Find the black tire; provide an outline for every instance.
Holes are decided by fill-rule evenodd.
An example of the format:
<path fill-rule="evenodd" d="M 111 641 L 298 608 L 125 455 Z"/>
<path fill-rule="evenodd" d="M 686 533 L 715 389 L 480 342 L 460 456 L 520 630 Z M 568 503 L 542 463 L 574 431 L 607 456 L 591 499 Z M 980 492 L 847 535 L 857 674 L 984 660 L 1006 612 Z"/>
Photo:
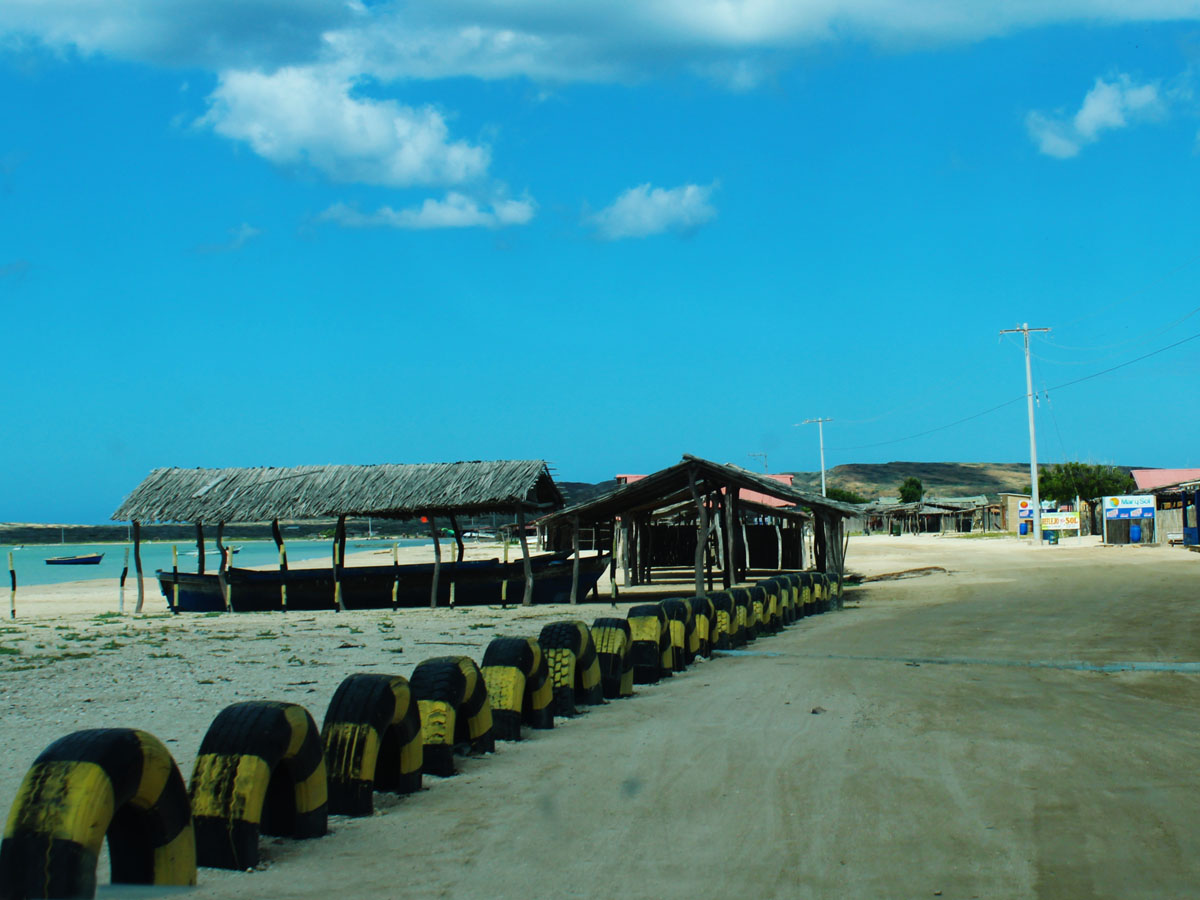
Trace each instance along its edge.
<path fill-rule="evenodd" d="M 738 635 L 736 607 L 729 592 L 717 592 L 707 596 L 714 609 L 712 640 L 714 649 L 727 650 L 737 645 Z"/>
<path fill-rule="evenodd" d="M 25 775 L 11 809 L 0 850 L 0 896 L 6 900 L 51 897 L 91 897 L 95 895 L 97 862 L 103 841 L 107 835 L 113 884 L 188 885 L 196 884 L 196 857 L 190 805 L 183 779 L 168 749 L 151 734 L 133 729 L 109 728 L 74 732 L 52 743 L 40 754 Z"/>
<path fill-rule="evenodd" d="M 420 710 L 424 748 L 423 771 L 427 774 L 449 777 L 455 775 L 454 752 L 483 753 L 494 751 L 494 737 L 491 710 L 485 682 L 475 662 L 467 656 L 449 656 L 425 660 L 416 667 L 410 680 L 410 686 Z"/>
<path fill-rule="evenodd" d="M 816 594 L 814 580 L 811 572 L 797 573 L 800 581 L 801 595 L 801 603 L 804 615 L 808 617 L 817 613 L 816 602 Z"/>
<path fill-rule="evenodd" d="M 328 777 L 328 809 L 330 813 L 365 817 L 373 813 L 373 792 L 411 793 L 420 790 L 423 749 L 419 709 L 405 678 L 383 674 L 355 673 L 343 680 L 331 700 L 324 719 L 322 733 Z"/>
<path fill-rule="evenodd" d="M 782 577 L 776 576 L 759 581 L 758 585 L 767 592 L 774 632 L 778 632 L 791 623 L 790 610 L 790 590 Z"/>
<path fill-rule="evenodd" d="M 694 633 L 694 625 L 691 619 L 691 609 L 685 601 L 673 598 L 662 601 L 661 605 L 668 618 L 672 655 L 672 669 L 676 672 L 684 671 L 689 663 L 688 645 L 690 636 Z"/>
<path fill-rule="evenodd" d="M 546 658 L 555 697 L 555 714 L 570 717 L 578 714 L 578 706 L 602 704 L 604 699 L 600 670 L 590 629 L 582 621 L 566 621 L 549 624 L 543 628 L 538 639 Z"/>
<path fill-rule="evenodd" d="M 634 683 L 639 684 L 657 683 L 662 677 L 670 677 L 672 670 L 670 665 L 671 651 L 669 628 L 665 612 L 659 604 L 644 604 L 633 607 L 628 611 L 627 616 L 631 631 L 631 655 L 634 666 Z M 664 666 L 664 657 L 669 663 Z"/>
<path fill-rule="evenodd" d="M 481 671 L 485 681 L 492 710 L 494 734 L 497 739 L 521 741 L 521 724 L 543 729 L 553 727 L 553 692 L 545 657 L 538 642 L 528 638 L 500 637 L 490 643 L 484 655 Z"/>
<path fill-rule="evenodd" d="M 697 651 L 699 655 L 706 658 L 711 656 L 715 631 L 716 619 L 716 611 L 712 600 L 707 597 L 694 597 L 689 600 L 693 615 L 697 640 Z"/>
<path fill-rule="evenodd" d="M 327 829 L 327 776 L 321 739 L 313 719 L 303 707 L 286 702 L 254 701 L 227 706 L 212 722 L 200 746 L 190 785 L 198 863 L 203 866 L 241 870 L 258 865 L 260 833 L 304 839 L 323 836 Z"/>
<path fill-rule="evenodd" d="M 596 650 L 604 696 L 607 700 L 631 696 L 633 692 L 633 669 L 631 632 L 628 620 L 614 617 L 596 618 L 591 627 L 591 631 Z"/>
<path fill-rule="evenodd" d="M 754 612 L 748 589 L 744 588 L 735 588 L 730 591 L 734 601 L 740 628 L 742 632 L 741 639 L 742 644 L 755 640 L 758 635 L 758 624 L 754 616 Z"/>

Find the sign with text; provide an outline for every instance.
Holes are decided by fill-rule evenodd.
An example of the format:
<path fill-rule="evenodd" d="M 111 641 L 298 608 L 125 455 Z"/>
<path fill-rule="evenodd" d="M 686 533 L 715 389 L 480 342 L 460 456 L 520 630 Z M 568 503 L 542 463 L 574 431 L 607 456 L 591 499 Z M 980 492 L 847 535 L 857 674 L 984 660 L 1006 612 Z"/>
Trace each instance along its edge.
<path fill-rule="evenodd" d="M 1051 512 L 1042 514 L 1042 530 L 1070 531 L 1080 529 L 1079 512 Z"/>
<path fill-rule="evenodd" d="M 1018 519 L 1032 519 L 1034 510 L 1031 500 L 1020 500 L 1018 503 Z M 1044 502 L 1042 514 L 1044 518 L 1049 511 L 1053 511 L 1053 505 L 1048 502 Z"/>
<path fill-rule="evenodd" d="M 1104 497 L 1102 502 L 1106 519 L 1131 519 L 1154 518 L 1156 505 L 1154 496 L 1123 495 Z"/>

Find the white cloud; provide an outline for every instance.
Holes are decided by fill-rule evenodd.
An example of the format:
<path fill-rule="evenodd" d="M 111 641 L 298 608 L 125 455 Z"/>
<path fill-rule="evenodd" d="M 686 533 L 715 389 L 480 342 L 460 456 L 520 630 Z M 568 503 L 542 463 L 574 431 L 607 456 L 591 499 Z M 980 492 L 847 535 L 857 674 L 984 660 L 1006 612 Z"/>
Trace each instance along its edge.
<path fill-rule="evenodd" d="M 352 96 L 353 79 L 333 67 L 286 67 L 270 75 L 255 71 L 229 71 L 222 73 L 217 87 L 209 97 L 209 111 L 197 122 L 224 136 L 247 143 L 257 154 L 279 165 L 309 165 L 336 181 L 398 187 L 435 184 L 454 184 L 478 178 L 487 171 L 490 155 L 487 147 L 451 140 L 444 116 L 431 107 L 414 108 L 389 100 L 377 100 Z"/>
<path fill-rule="evenodd" d="M 249 242 L 262 234 L 261 230 L 243 222 L 237 227 L 229 230 L 230 239 L 222 243 L 202 245 L 196 249 L 199 253 L 212 253 L 229 252 L 239 250 Z"/>
<path fill-rule="evenodd" d="M 1084 145 L 1094 142 L 1106 131 L 1121 129 L 1137 122 L 1160 118 L 1167 113 L 1167 101 L 1156 83 L 1136 84 L 1126 75 L 1122 74 L 1109 81 L 1099 77 L 1073 116 L 1052 116 L 1033 110 L 1026 117 L 1026 128 L 1042 153 L 1061 159 L 1075 157 Z"/>
<path fill-rule="evenodd" d="M 716 209 L 708 202 L 715 185 L 704 186 L 691 184 L 669 189 L 655 188 L 647 183 L 629 189 L 620 194 L 612 204 L 587 219 L 603 238 L 610 240 L 631 237 L 643 237 L 668 231 L 689 233 L 716 217 Z"/>
<path fill-rule="evenodd" d="M 318 216 L 318 221 L 332 222 L 348 227 L 386 227 L 412 230 L 479 227 L 495 228 L 527 224 L 534 216 L 536 205 L 531 198 L 496 200 L 488 206 L 457 192 L 448 192 L 442 200 L 428 198 L 420 206 L 396 210 L 386 205 L 371 213 L 362 213 L 353 207 L 340 203 L 331 206 Z"/>

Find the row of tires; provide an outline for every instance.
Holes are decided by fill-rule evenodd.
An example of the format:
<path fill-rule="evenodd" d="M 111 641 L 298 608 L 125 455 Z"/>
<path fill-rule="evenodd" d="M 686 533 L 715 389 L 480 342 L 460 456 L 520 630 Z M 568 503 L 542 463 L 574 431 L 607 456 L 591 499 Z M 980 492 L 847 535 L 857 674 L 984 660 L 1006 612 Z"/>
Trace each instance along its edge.
<path fill-rule="evenodd" d="M 556 716 L 575 716 L 581 707 L 633 695 L 634 684 L 658 682 L 717 650 L 733 648 L 839 603 L 837 581 L 813 572 L 768 578 L 752 587 L 632 607 L 627 617 L 558 622 L 545 626 L 538 638 L 499 637 L 487 647 L 481 667 L 467 656 L 440 657 L 420 662 L 410 678 L 370 673 L 350 674 L 334 692 L 320 731 L 304 706 L 283 702 L 243 702 L 224 708 L 212 722 L 199 748 L 189 789 L 165 744 L 145 731 L 118 728 L 77 731 L 54 742 L 41 753 L 23 779 L 0 844 L 0 900 L 94 896 L 98 855 L 107 836 L 113 883 L 195 885 L 197 866 L 245 870 L 258 864 L 260 834 L 312 839 L 326 833 L 328 814 L 371 815 L 375 791 L 409 794 L 422 788 L 422 775 L 454 776 L 456 754 L 492 752 L 495 740 L 521 740 L 521 728 L 552 729 Z"/>

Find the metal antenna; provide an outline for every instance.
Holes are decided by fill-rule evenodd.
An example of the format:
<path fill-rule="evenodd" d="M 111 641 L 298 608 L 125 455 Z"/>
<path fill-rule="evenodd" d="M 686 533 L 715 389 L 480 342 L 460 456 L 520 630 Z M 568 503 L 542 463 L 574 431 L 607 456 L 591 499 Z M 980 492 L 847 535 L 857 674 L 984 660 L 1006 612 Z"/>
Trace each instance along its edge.
<path fill-rule="evenodd" d="M 820 451 L 821 479 L 821 488 L 822 496 L 827 496 L 826 487 L 825 461 L 823 439 L 823 424 L 833 420 L 830 418 L 809 418 L 793 427 L 799 427 L 799 425 L 818 424 Z"/>
<path fill-rule="evenodd" d="M 1027 389 L 1028 424 L 1030 444 L 1031 498 L 1033 509 L 1035 546 L 1040 546 L 1042 538 L 1042 530 L 1040 500 L 1038 480 L 1038 472 L 1034 410 L 1034 396 L 1032 384 L 1029 337 L 1031 332 L 1049 332 L 1051 328 L 1030 328 L 1026 322 L 1020 326 L 1012 329 L 1001 330 L 999 334 L 1019 333 L 1023 335 Z"/>

